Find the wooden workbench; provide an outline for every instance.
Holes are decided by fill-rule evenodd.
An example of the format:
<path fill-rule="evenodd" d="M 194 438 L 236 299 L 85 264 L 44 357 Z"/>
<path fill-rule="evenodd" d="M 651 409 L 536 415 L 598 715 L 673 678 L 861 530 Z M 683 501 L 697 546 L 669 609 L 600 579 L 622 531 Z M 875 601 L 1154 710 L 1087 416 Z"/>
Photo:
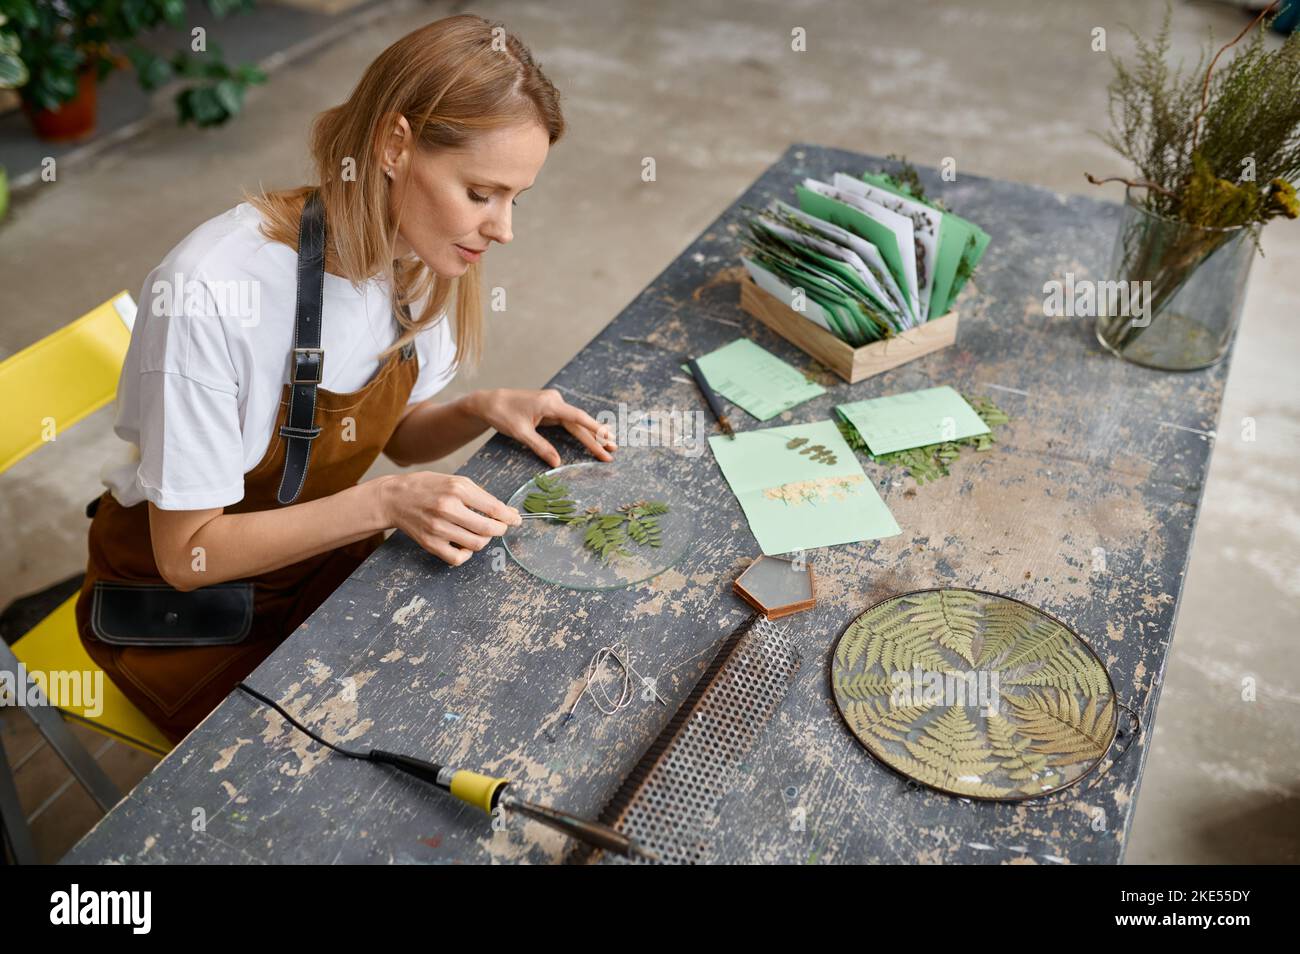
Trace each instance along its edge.
<path fill-rule="evenodd" d="M 928 191 L 993 235 L 989 252 L 958 304 L 962 319 L 956 346 L 849 387 L 738 309 L 738 238 L 743 211 L 792 194 L 803 177 L 878 170 L 882 160 L 845 151 L 795 144 L 549 383 L 592 413 L 624 404 L 631 414 L 705 409 L 678 363 L 744 335 L 821 379 L 829 391 L 770 424 L 826 420 L 835 403 L 941 384 L 991 397 L 1013 416 L 990 453 L 965 452 L 948 478 L 918 488 L 898 470 L 863 461 L 902 528 L 902 536 L 813 552 L 820 601 L 815 609 L 783 620 L 805 657 L 797 681 L 721 807 L 713 845 L 716 860 L 732 862 L 1119 862 L 1132 819 L 1216 428 L 1227 365 L 1191 374 L 1164 374 L 1127 364 L 1100 351 L 1089 319 L 1043 317 L 1044 282 L 1066 276 L 1105 278 L 1120 206 L 962 173 L 955 183 L 924 173 Z M 523 793 L 580 813 L 595 814 L 669 715 L 667 707 L 640 699 L 618 715 L 603 716 L 586 700 L 563 726 L 595 648 L 622 639 L 671 705 L 683 699 L 722 638 L 748 614 L 730 583 L 759 551 L 709 450 L 689 446 L 619 449 L 620 460 L 639 455 L 695 502 L 698 538 L 679 565 L 646 583 L 617 591 L 583 592 L 547 585 L 491 549 L 452 570 L 397 532 L 249 680 L 333 739 L 509 775 Z M 873 761 L 846 730 L 831 701 L 827 662 L 833 641 L 861 610 L 890 594 L 943 584 L 1000 592 L 1038 605 L 1075 627 L 1107 662 L 1120 699 L 1140 712 L 1146 732 L 1098 783 L 1048 805 L 973 803 L 913 787 Z M 412 780 L 328 753 L 237 692 L 177 748 L 65 858 L 75 862 L 546 862 L 561 859 L 568 842 L 543 827 L 510 819 L 495 832 L 485 817 Z M 518 444 L 496 437 L 461 470 L 503 499 L 543 466 Z M 576 443 L 557 443 L 566 461 L 585 459 Z M 738 410 L 741 427 L 762 426 Z"/>

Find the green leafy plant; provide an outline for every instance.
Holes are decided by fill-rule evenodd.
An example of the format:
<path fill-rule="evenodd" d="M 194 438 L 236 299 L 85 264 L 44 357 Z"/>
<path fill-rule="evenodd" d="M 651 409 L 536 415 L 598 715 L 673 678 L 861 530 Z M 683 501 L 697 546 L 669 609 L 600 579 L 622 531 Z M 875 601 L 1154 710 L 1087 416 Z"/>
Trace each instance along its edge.
<path fill-rule="evenodd" d="M 266 81 L 265 73 L 251 65 L 232 67 L 224 62 L 218 44 L 208 42 L 204 51 L 183 50 L 162 58 L 138 41 L 141 36 L 164 25 L 181 28 L 187 24 L 186 0 L 56 0 L 0 0 L 0 13 L 5 19 L 0 29 L 0 76 L 7 70 L 3 56 L 7 51 L 19 57 L 27 75 L 23 83 L 15 83 L 24 101 L 35 108 L 53 110 L 77 96 L 79 73 L 93 69 L 99 82 L 116 68 L 133 68 L 141 87 L 149 92 L 175 79 L 194 80 L 176 93 L 179 120 L 201 126 L 216 126 L 240 113 L 246 88 Z M 206 6 L 217 18 L 252 8 L 257 0 L 206 0 Z"/>
<path fill-rule="evenodd" d="M 874 456 L 866 443 L 853 425 L 841 419 L 837 420 L 837 426 L 849 447 L 880 464 L 902 466 L 919 485 L 949 476 L 949 465 L 958 458 L 965 448 L 981 452 L 991 449 L 995 442 L 991 429 L 1008 423 L 1010 417 L 989 398 L 964 395 L 962 396 L 990 429 L 990 433 Z"/>
<path fill-rule="evenodd" d="M 1151 43 L 1134 34 L 1137 50 L 1133 64 L 1114 59 L 1115 77 L 1109 89 L 1112 129 L 1102 140 L 1135 165 L 1143 178 L 1136 180 L 1113 177 L 1092 182 L 1119 181 L 1143 190 L 1143 202 L 1150 211 L 1202 227 L 1223 228 L 1260 225 L 1277 215 L 1297 216 L 1294 183 L 1300 176 L 1300 34 L 1292 33 L 1277 50 L 1268 50 L 1263 29 L 1256 30 L 1250 42 L 1217 72 L 1219 57 L 1242 40 L 1268 11 L 1210 57 L 1204 49 L 1193 71 L 1168 66 L 1171 14 L 1168 10 L 1155 40 Z"/>
<path fill-rule="evenodd" d="M 658 501 L 643 500 L 620 506 L 615 512 L 602 512 L 595 506 L 576 513 L 576 504 L 569 496 L 569 488 L 557 478 L 541 473 L 532 478 L 537 490 L 526 495 L 523 504 L 526 513 L 551 514 L 558 523 L 584 528 L 583 545 L 604 560 L 617 556 L 632 556 L 626 545 L 629 541 L 638 545 L 657 548 L 662 546 L 662 530 L 658 518 L 669 511 L 668 505 Z"/>
<path fill-rule="evenodd" d="M 28 81 L 29 72 L 21 57 L 21 39 L 11 26 L 7 26 L 8 18 L 4 13 L 0 13 L 0 89 L 10 89 L 20 87 Z"/>
<path fill-rule="evenodd" d="M 1126 184 L 1138 205 L 1151 214 L 1186 225 L 1177 231 L 1136 225 L 1123 238 L 1126 281 L 1151 281 L 1150 317 L 1158 316 L 1201 264 L 1235 235 L 1234 229 L 1247 228 L 1256 244 L 1263 224 L 1278 216 L 1296 218 L 1300 213 L 1295 184 L 1300 178 L 1300 33 L 1293 33 L 1276 49 L 1268 49 L 1263 28 L 1224 66 L 1216 69 L 1219 59 L 1267 15 L 1268 9 L 1211 57 L 1207 48 L 1190 72 L 1168 66 L 1171 14 L 1168 10 L 1154 42 L 1135 36 L 1136 54 L 1131 64 L 1114 58 L 1115 76 L 1109 88 L 1112 130 L 1101 138 L 1138 169 L 1138 178 L 1086 176 L 1094 184 L 1116 181 Z M 1115 316 L 1106 338 L 1121 350 L 1150 326 L 1145 317 Z"/>

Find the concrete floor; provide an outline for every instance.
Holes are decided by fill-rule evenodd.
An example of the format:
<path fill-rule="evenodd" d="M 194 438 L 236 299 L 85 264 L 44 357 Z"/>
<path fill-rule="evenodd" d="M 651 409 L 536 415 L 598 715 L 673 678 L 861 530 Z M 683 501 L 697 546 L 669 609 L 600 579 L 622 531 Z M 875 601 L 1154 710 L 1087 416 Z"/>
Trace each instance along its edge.
<path fill-rule="evenodd" d="M 1031 0 L 930 3 L 669 0 L 653 3 L 563 2 L 403 3 L 337 43 L 276 71 L 268 86 L 251 92 L 245 114 L 228 128 L 202 133 L 165 123 L 20 195 L 0 232 L 0 358 L 34 342 L 124 287 L 134 293 L 161 256 L 196 224 L 236 203 L 240 186 L 297 184 L 306 168 L 303 146 L 310 117 L 344 98 L 366 64 L 394 38 L 431 19 L 470 8 L 518 31 L 563 94 L 570 130 L 515 213 L 515 242 L 491 255 L 487 283 L 508 288 L 510 311 L 491 315 L 488 356 L 477 375 L 456 381 L 448 396 L 472 387 L 540 385 L 569 359 L 792 141 L 810 141 L 934 165 L 951 155 L 963 171 L 1098 196 L 1082 175 L 1128 171 L 1089 131 L 1106 129 L 1107 58 L 1091 49 L 1092 29 L 1104 26 L 1112 51 L 1128 50 L 1125 24 L 1149 35 L 1161 19 L 1162 0 L 1047 3 Z M 1128 862 L 1297 862 L 1300 858 L 1300 663 L 1293 648 L 1300 608 L 1300 394 L 1294 370 L 1300 359 L 1300 292 L 1288 275 L 1300 255 L 1300 222 L 1270 225 L 1253 276 L 1128 855 Z M 84 503 L 98 493 L 97 469 L 115 439 L 105 410 L 6 474 L 0 483 L 0 521 L 8 536 L 0 564 L 0 605 L 78 572 L 85 555 Z M 1225 39 L 1245 22 L 1233 10 L 1215 5 L 1177 3 L 1175 47 L 1193 59 L 1208 26 Z M 90 822 L 70 801 L 62 831 L 43 835 L 43 849 L 53 858 Z M 11 755 L 33 740 L 6 714 L 5 741 Z M 147 770 L 148 759 L 123 756 L 122 779 Z M 790 30 L 807 30 L 808 53 L 790 51 Z M 640 181 L 641 158 L 657 159 L 658 181 Z M 57 792 L 57 778 L 40 791 L 43 805 Z M 1245 419 L 1253 419 L 1257 440 L 1243 440 Z M 1255 701 L 1242 699 L 1247 678 L 1255 680 Z M 473 447 L 445 462 L 453 470 Z"/>

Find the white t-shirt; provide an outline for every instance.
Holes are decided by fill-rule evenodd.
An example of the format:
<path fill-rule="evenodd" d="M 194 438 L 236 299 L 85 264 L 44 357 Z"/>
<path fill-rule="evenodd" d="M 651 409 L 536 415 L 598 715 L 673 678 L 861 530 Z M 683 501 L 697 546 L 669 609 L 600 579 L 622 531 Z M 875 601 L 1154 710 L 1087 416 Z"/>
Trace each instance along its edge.
<path fill-rule="evenodd" d="M 230 506 L 244 497 L 244 475 L 260 462 L 270 444 L 284 384 L 288 381 L 295 319 L 297 253 L 286 245 L 270 241 L 259 231 L 260 213 L 247 202 L 199 225 L 164 258 L 144 282 L 117 393 L 115 432 L 128 446 L 100 472 L 102 481 L 124 507 L 148 500 L 164 510 L 190 510 Z M 322 344 L 325 353 L 322 387 L 342 394 L 363 388 L 379 369 L 379 354 L 398 337 L 386 282 L 378 277 L 356 288 L 344 277 L 324 274 Z M 415 338 L 420 369 L 409 403 L 418 403 L 439 392 L 455 375 L 452 320 L 445 313 L 435 326 Z M 422 313 L 423 301 L 410 306 L 413 316 Z"/>

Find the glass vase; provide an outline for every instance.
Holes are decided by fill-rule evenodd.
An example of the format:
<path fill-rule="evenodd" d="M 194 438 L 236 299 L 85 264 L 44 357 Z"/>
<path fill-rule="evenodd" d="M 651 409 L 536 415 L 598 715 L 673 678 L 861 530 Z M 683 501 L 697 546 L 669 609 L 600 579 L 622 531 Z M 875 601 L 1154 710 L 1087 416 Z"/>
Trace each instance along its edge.
<path fill-rule="evenodd" d="M 1128 283 L 1123 294 L 1105 296 L 1099 288 L 1096 334 L 1104 348 L 1127 361 L 1159 370 L 1188 371 L 1209 367 L 1224 358 L 1239 321 L 1255 247 L 1247 226 L 1223 229 L 1197 227 L 1147 210 L 1138 203 L 1131 188 L 1126 198 L 1109 274 L 1116 283 Z"/>

